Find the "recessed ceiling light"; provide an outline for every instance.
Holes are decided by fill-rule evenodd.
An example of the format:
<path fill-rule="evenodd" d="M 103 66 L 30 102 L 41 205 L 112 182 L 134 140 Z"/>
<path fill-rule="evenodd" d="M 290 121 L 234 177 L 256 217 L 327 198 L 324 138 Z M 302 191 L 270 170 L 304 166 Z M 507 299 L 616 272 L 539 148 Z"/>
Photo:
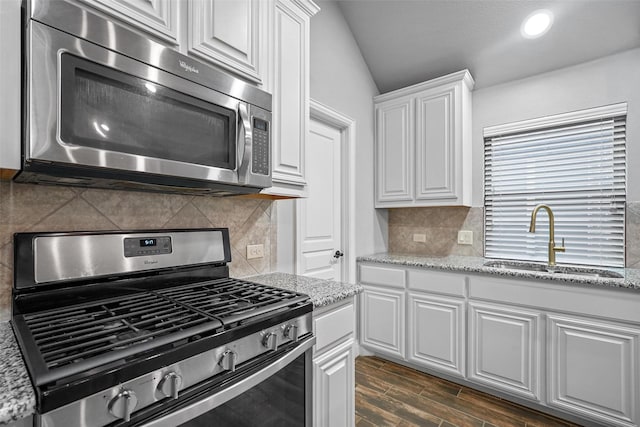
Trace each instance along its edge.
<path fill-rule="evenodd" d="M 530 39 L 539 37 L 545 34 L 551 26 L 553 22 L 553 14 L 548 10 L 537 10 L 531 14 L 524 20 L 521 28 L 521 32 L 524 37 Z"/>

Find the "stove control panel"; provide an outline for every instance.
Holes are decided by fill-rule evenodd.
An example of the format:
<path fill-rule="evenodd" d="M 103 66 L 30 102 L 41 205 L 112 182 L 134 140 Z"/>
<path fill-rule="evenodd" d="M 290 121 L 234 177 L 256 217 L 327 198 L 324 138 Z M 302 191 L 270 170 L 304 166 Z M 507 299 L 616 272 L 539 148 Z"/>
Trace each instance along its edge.
<path fill-rule="evenodd" d="M 170 236 L 155 236 L 146 238 L 145 237 L 127 238 L 124 239 L 124 253 L 125 257 L 134 257 L 154 255 L 165 254 L 170 254 L 172 251 L 172 244 Z"/>

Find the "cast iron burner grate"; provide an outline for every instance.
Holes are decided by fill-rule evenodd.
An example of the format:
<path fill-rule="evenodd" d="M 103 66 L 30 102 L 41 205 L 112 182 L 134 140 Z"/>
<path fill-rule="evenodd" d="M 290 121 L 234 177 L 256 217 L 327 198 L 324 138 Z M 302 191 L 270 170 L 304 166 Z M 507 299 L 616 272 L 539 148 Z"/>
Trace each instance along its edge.
<path fill-rule="evenodd" d="M 141 290 L 129 295 L 76 305 L 71 307 L 24 315 L 24 320 L 43 361 L 47 373 L 41 378 L 42 382 L 55 380 L 148 351 L 152 349 L 203 334 L 214 334 L 275 311 L 292 307 L 308 301 L 308 297 L 297 293 L 232 278 L 224 278 L 160 290 Z"/>

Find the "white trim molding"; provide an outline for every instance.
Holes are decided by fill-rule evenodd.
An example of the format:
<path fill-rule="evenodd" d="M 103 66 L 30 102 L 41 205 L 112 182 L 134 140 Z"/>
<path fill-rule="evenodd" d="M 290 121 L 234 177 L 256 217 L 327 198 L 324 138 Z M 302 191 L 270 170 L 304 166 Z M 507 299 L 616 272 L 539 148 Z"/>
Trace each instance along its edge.
<path fill-rule="evenodd" d="M 342 212 L 342 226 L 341 233 L 342 245 L 345 256 L 345 262 L 342 280 L 354 284 L 356 280 L 355 231 L 355 210 L 356 190 L 355 186 L 356 178 L 355 168 L 356 150 L 356 124 L 355 120 L 315 100 L 310 98 L 310 117 L 340 130 L 342 138 L 341 167 L 342 188 L 341 192 Z M 296 242 L 299 243 L 300 230 L 296 230 Z M 297 247 L 295 256 L 299 256 Z"/>
<path fill-rule="evenodd" d="M 484 138 L 519 132 L 533 129 L 565 125 L 573 123 L 595 119 L 607 118 L 627 114 L 627 102 L 616 104 L 559 114 L 547 116 L 515 122 L 487 127 L 483 129 L 483 136 Z"/>
<path fill-rule="evenodd" d="M 376 103 L 388 100 L 389 99 L 396 99 L 401 96 L 412 95 L 423 91 L 429 89 L 441 87 L 448 84 L 454 84 L 461 81 L 467 86 L 469 90 L 473 90 L 475 82 L 468 69 L 465 69 L 460 71 L 453 73 L 420 83 L 390 92 L 385 93 L 380 95 L 374 96 L 374 102 Z"/>

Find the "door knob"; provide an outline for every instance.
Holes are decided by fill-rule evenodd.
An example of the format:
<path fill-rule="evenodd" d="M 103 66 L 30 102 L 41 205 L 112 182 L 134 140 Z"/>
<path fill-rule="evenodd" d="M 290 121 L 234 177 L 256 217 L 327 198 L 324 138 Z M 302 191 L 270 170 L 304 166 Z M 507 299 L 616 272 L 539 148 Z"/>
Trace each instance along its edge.
<path fill-rule="evenodd" d="M 337 259 L 343 256 L 345 254 L 339 250 L 338 250 L 334 253 L 333 257 Z"/>

